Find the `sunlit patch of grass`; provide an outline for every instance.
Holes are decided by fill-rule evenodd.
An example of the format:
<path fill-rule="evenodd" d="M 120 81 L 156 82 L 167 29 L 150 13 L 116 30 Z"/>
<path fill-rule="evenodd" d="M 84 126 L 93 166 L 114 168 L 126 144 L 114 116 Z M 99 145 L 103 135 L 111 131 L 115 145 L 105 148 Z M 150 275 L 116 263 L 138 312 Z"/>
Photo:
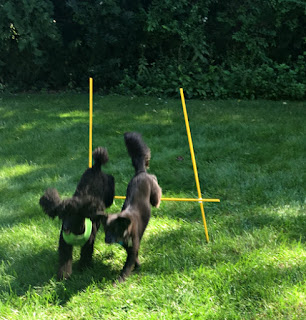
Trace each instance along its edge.
<path fill-rule="evenodd" d="M 5 166 L 1 168 L 0 177 L 3 178 L 12 179 L 10 178 L 21 176 L 32 172 L 38 169 L 40 169 L 43 167 L 39 167 L 36 165 L 33 166 L 33 165 L 26 163 L 22 164 L 8 166 Z"/>
<path fill-rule="evenodd" d="M 73 120 L 76 118 L 84 119 L 84 118 L 88 119 L 89 115 L 88 116 L 88 112 L 84 111 L 75 110 L 73 111 L 72 111 L 64 113 L 59 114 L 59 118 L 71 118 Z"/>

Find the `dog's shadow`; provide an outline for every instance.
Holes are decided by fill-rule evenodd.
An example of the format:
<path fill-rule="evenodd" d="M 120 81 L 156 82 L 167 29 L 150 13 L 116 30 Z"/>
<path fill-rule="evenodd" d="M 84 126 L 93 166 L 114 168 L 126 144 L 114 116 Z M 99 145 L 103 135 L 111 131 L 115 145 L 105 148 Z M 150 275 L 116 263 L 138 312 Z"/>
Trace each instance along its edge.
<path fill-rule="evenodd" d="M 57 250 L 45 249 L 33 254 L 29 254 L 25 256 L 20 256 L 11 261 L 7 260 L 0 265 L 1 284 L 0 295 L 7 296 L 12 294 L 21 297 L 25 295 L 33 293 L 43 296 L 47 296 L 51 303 L 65 305 L 74 296 L 88 287 L 93 283 L 99 283 L 101 288 L 110 284 L 115 280 L 118 270 L 114 270 L 110 264 L 103 260 L 105 257 L 99 253 L 93 257 L 93 265 L 81 271 L 77 259 L 73 264 L 73 273 L 70 279 L 61 281 L 57 281 L 56 276 L 58 265 L 58 254 Z"/>
<path fill-rule="evenodd" d="M 74 270 L 72 276 L 67 280 L 57 281 L 53 283 L 54 288 L 55 292 L 55 299 L 54 303 L 64 306 L 76 295 L 81 292 L 86 291 L 87 288 L 94 284 L 95 286 L 98 284 L 100 290 L 102 290 L 107 286 L 111 286 L 116 276 L 117 272 L 113 271 L 110 265 L 104 263 L 99 260 L 93 259 L 93 266 L 84 270 L 79 270 L 77 261 L 73 265 Z M 52 278 L 55 279 L 55 276 Z"/>

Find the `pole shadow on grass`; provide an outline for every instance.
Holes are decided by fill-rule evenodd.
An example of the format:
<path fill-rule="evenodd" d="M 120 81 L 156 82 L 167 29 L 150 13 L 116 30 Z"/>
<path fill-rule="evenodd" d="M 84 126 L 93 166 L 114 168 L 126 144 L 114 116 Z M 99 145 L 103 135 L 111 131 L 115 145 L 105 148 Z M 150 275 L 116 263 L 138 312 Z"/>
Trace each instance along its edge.
<path fill-rule="evenodd" d="M 251 209 L 250 212 L 246 217 L 241 220 L 241 228 L 250 230 L 255 229 L 260 229 L 266 226 L 270 227 L 277 231 L 279 237 L 283 237 L 288 239 L 291 241 L 295 241 L 305 243 L 306 241 L 306 215 L 303 211 L 303 204 L 291 203 L 293 204 L 282 205 L 283 209 L 273 207 L 265 206 L 254 209 L 253 214 Z M 290 206 L 294 207 L 295 214 L 287 214 L 276 212 L 279 211 L 286 210 L 286 207 L 290 207 Z M 295 208 L 296 205 L 299 208 Z"/>
<path fill-rule="evenodd" d="M 179 212 L 170 210 L 171 206 L 164 207 L 161 212 L 155 211 L 141 245 L 140 254 L 144 257 L 143 269 L 150 273 L 170 272 L 175 271 L 202 266 L 212 267 L 217 263 L 235 263 L 250 250 L 261 250 L 267 246 L 273 248 L 283 245 L 295 246 L 299 243 L 304 244 L 306 239 L 306 216 L 301 209 L 296 215 L 288 215 L 284 216 L 275 214 L 275 206 L 249 208 L 248 212 L 223 204 L 226 208 L 219 208 L 220 213 L 207 215 L 207 222 L 211 243 L 206 243 L 203 224 L 202 223 L 198 206 L 192 212 L 192 216 L 182 216 Z"/>

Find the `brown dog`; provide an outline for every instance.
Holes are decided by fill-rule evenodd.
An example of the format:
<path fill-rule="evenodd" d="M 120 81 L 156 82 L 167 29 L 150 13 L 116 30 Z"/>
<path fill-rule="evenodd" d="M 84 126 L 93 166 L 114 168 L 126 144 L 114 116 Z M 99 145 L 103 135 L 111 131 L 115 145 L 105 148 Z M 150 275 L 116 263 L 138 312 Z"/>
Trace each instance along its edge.
<path fill-rule="evenodd" d="M 128 275 L 129 275 L 135 266 L 137 270 L 140 266 L 138 254 L 141 239 L 149 221 L 151 213 L 151 206 L 159 207 L 162 191 L 155 176 L 147 173 L 147 169 L 150 159 L 150 150 L 144 143 L 140 134 L 133 132 L 124 134 L 125 142 L 128 152 L 132 159 L 132 163 L 135 169 L 135 174 L 128 185 L 126 197 L 121 213 L 101 216 L 105 232 L 105 243 L 119 243 L 124 247 L 127 253 L 127 258 L 124 266 L 120 273 L 119 282 L 123 282 Z"/>

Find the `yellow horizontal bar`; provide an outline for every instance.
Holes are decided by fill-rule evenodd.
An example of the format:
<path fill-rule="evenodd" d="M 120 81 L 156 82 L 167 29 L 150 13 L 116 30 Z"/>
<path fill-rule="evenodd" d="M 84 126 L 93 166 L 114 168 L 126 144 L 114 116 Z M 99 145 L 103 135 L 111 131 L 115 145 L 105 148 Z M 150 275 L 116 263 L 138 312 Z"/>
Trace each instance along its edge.
<path fill-rule="evenodd" d="M 205 199 L 187 198 L 161 198 L 161 201 L 178 201 L 195 202 L 220 202 L 220 199 Z M 113 198 L 118 199 L 124 199 L 127 197 L 123 196 L 116 196 Z"/>
<path fill-rule="evenodd" d="M 161 198 L 162 201 L 178 201 L 195 202 L 220 202 L 220 199 L 205 199 L 189 198 Z"/>

